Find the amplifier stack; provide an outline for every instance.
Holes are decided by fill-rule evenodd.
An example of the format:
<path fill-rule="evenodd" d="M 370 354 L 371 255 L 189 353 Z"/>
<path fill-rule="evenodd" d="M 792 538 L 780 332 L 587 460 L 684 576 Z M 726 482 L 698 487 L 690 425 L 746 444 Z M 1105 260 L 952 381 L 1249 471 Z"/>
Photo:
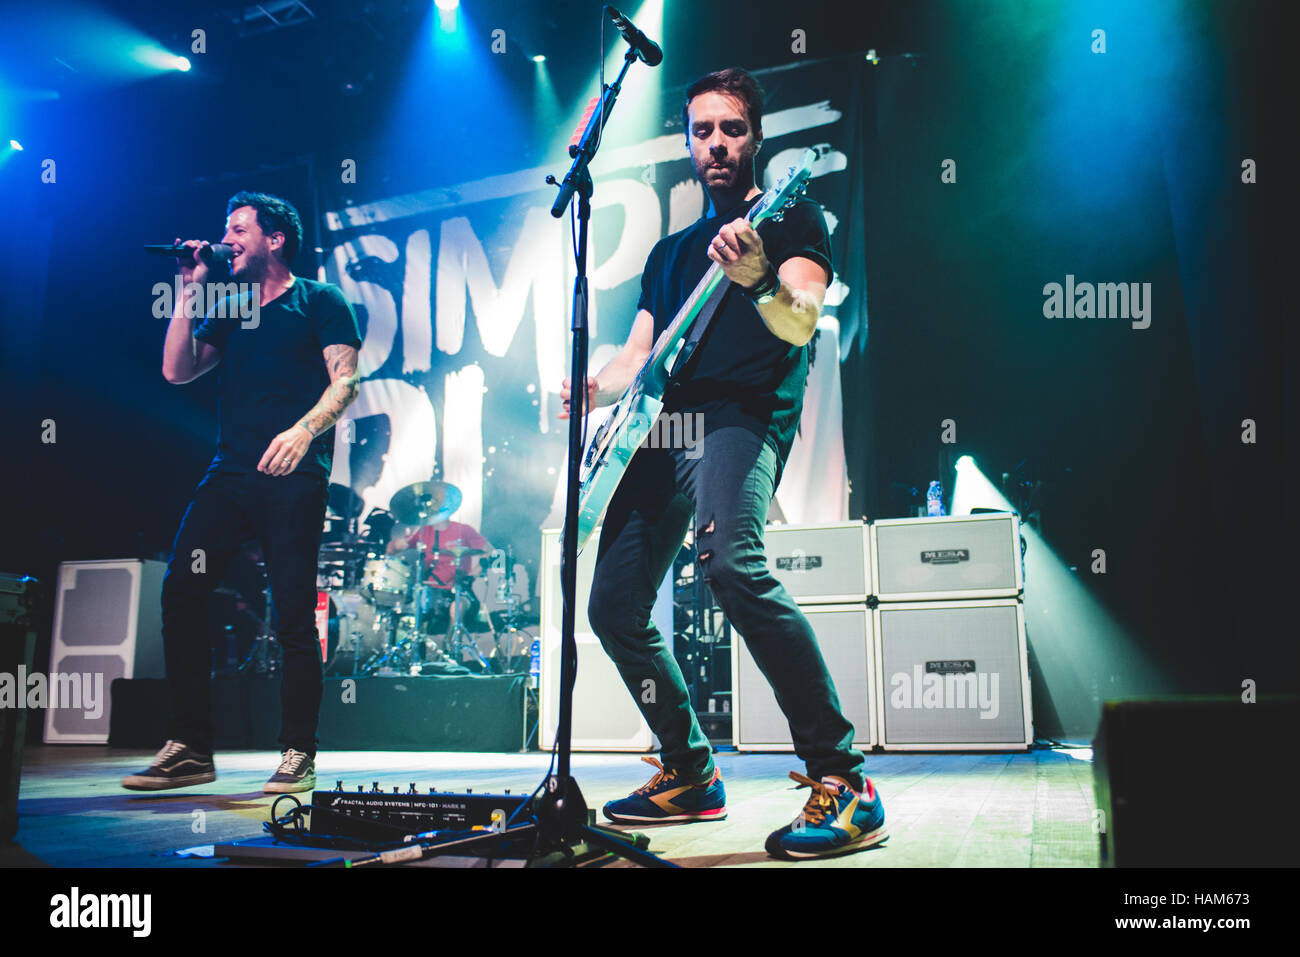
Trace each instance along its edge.
<path fill-rule="evenodd" d="M 816 633 L 844 711 L 857 730 L 855 746 L 902 750 L 1002 750 L 1027 748 L 1033 739 L 1022 595 L 1024 586 L 1018 517 L 1011 513 L 991 513 L 972 516 L 898 519 L 811 526 L 774 526 L 766 532 L 768 567 L 800 606 Z M 771 691 L 743 645 L 743 634 L 733 649 L 733 742 L 738 750 L 792 750 L 789 729 Z"/>

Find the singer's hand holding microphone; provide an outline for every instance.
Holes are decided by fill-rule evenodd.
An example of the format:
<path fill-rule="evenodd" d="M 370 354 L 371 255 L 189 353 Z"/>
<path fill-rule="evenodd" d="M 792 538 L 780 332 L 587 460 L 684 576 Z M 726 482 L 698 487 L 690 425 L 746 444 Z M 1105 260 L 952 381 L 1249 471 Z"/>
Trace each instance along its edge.
<path fill-rule="evenodd" d="M 178 238 L 174 245 L 189 250 L 188 256 L 178 255 L 177 260 L 182 280 L 187 284 L 191 282 L 203 283 L 206 281 L 209 265 L 200 251 L 206 247 L 210 247 L 210 243 L 206 241 L 194 240 L 182 241 Z"/>

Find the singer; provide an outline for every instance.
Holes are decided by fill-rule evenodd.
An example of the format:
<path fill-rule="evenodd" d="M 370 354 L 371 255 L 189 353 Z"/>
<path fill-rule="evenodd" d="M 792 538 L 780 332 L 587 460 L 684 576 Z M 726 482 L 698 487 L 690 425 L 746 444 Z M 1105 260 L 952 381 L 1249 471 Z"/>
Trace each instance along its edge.
<path fill-rule="evenodd" d="M 821 305 L 832 276 L 828 231 L 819 206 L 802 199 L 759 235 L 744 217 L 763 191 L 756 186 L 755 159 L 762 142 L 763 93 L 753 77 L 738 68 L 705 75 L 688 89 L 683 115 L 687 148 L 710 203 L 704 218 L 655 244 L 644 269 L 638 313 L 624 348 L 588 384 L 588 408 L 616 402 L 640 369 L 658 338 L 713 261 L 720 264 L 731 284 L 685 371 L 665 395 L 664 413 L 701 413 L 704 421 L 703 455 L 689 456 L 683 450 L 642 447 L 632 460 L 604 518 L 588 610 L 589 621 L 663 747 L 658 773 L 640 789 L 603 807 L 608 819 L 632 823 L 709 821 L 726 817 L 725 791 L 676 660 L 650 618 L 658 586 L 678 553 L 694 514 L 699 567 L 728 618 L 736 625 L 789 722 L 795 748 L 809 775 L 790 774 L 812 792 L 796 820 L 771 833 L 764 846 L 776 858 L 799 859 L 848 853 L 885 839 L 883 803 L 863 773 L 863 755 L 852 747 L 854 729 L 844 714 L 809 622 L 766 566 L 763 527 L 800 419 L 806 376 Z M 571 395 L 567 379 L 560 395 Z"/>
<path fill-rule="evenodd" d="M 215 781 L 207 602 L 243 543 L 255 538 L 262 546 L 271 588 L 276 635 L 282 651 L 281 734 L 282 762 L 263 788 L 268 794 L 311 790 L 315 783 L 316 734 L 322 687 L 321 652 L 314 625 L 316 567 L 333 453 L 332 427 L 357 395 L 360 339 L 354 313 L 337 286 L 293 276 L 289 266 L 303 238 L 298 212 L 287 201 L 262 193 L 240 192 L 228 201 L 224 244 L 231 246 L 230 272 L 245 296 L 256 296 L 261 320 L 253 325 L 238 319 L 248 304 L 210 310 L 197 330 L 184 301 L 176 302 L 163 347 L 163 377 L 182 385 L 220 365 L 220 421 L 218 449 L 183 518 L 164 581 L 162 597 L 164 647 L 169 684 L 170 722 L 167 741 L 147 770 L 124 778 L 121 786 L 134 790 L 161 790 Z M 197 295 L 210 267 L 196 252 L 207 244 L 191 240 L 189 258 L 178 259 L 186 296 Z"/>

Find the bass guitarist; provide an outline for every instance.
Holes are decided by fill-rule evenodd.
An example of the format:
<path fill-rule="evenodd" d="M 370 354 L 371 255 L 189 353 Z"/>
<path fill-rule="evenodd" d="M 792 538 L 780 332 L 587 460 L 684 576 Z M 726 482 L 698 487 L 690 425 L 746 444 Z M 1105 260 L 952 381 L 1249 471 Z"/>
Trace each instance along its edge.
<path fill-rule="evenodd" d="M 683 112 L 688 151 L 710 202 L 703 219 L 655 244 L 645 267 L 637 316 L 623 349 L 587 383 L 587 408 L 611 404 L 622 395 L 711 263 L 718 263 L 731 283 L 684 370 L 669 383 L 662 412 L 700 415 L 703 426 L 702 447 L 690 450 L 643 445 L 633 457 L 604 517 L 588 610 L 589 621 L 662 746 L 658 771 L 645 786 L 603 808 L 609 820 L 639 824 L 719 820 L 726 816 L 725 790 L 676 661 L 650 617 L 658 586 L 671 567 L 694 517 L 699 566 L 723 611 L 741 634 L 789 722 L 795 748 L 808 773 L 790 775 L 812 791 L 800 814 L 767 838 L 766 851 L 787 860 L 859 851 L 886 838 L 882 802 L 868 778 L 811 627 L 788 593 L 767 570 L 764 552 L 764 520 L 795 436 L 821 303 L 833 275 L 827 229 L 819 207 L 802 199 L 758 234 L 744 217 L 761 193 L 755 182 L 755 158 L 762 144 L 763 93 L 754 78 L 741 69 L 728 69 L 702 77 L 689 88 Z M 566 379 L 561 393 L 567 414 L 570 383 Z"/>

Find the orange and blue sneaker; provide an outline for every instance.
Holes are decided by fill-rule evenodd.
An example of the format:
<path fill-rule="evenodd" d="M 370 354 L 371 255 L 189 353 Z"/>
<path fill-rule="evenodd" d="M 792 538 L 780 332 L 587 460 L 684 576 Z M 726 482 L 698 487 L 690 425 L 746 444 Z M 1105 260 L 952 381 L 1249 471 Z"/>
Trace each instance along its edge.
<path fill-rule="evenodd" d="M 882 802 L 871 781 L 864 778 L 864 790 L 856 793 L 842 777 L 826 776 L 819 782 L 792 771 L 789 776 L 801 785 L 808 786 L 812 792 L 800 814 L 793 822 L 772 833 L 766 841 L 765 848 L 771 856 L 788 860 L 796 860 L 845 854 L 864 849 L 881 842 L 888 836 Z"/>
<path fill-rule="evenodd" d="M 721 820 L 726 818 L 725 791 L 719 772 L 715 767 L 711 780 L 700 784 L 689 784 L 679 781 L 676 770 L 667 770 L 654 758 L 644 756 L 642 760 L 655 766 L 658 770 L 649 782 L 625 798 L 604 804 L 603 813 L 610 821 L 646 824 Z"/>

